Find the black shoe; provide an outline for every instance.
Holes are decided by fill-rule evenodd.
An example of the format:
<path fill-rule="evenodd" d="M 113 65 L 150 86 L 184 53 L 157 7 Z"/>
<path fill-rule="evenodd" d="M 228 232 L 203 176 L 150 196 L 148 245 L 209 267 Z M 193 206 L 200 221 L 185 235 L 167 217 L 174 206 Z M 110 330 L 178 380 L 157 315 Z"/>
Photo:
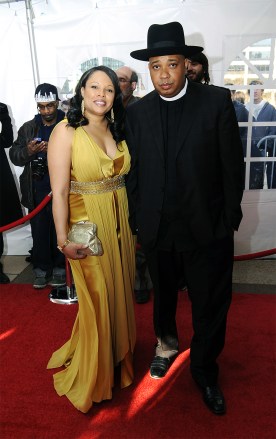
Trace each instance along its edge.
<path fill-rule="evenodd" d="M 150 298 L 150 291 L 148 290 L 136 290 L 134 291 L 135 295 L 135 299 L 136 303 L 141 304 L 148 302 Z"/>
<path fill-rule="evenodd" d="M 222 391 L 216 386 L 208 386 L 202 389 L 203 396 L 203 400 L 207 406 L 214 414 L 221 415 L 225 414 L 226 410 L 225 400 Z"/>
<path fill-rule="evenodd" d="M 171 359 L 158 356 L 155 356 L 150 366 L 150 374 L 151 378 L 158 379 L 163 378 L 166 374 L 169 368 L 170 364 L 170 360 Z"/>

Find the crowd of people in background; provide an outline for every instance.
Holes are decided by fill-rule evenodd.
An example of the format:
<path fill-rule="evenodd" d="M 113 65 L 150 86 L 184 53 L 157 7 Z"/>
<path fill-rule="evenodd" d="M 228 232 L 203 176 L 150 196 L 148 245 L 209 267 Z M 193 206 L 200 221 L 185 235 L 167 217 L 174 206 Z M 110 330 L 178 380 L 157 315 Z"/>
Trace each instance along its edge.
<path fill-rule="evenodd" d="M 225 87 L 230 86 L 231 95 L 238 123 L 247 123 L 249 119 L 249 112 L 251 112 L 253 125 L 252 127 L 251 142 L 249 146 L 249 153 L 250 157 L 276 157 L 276 126 L 255 126 L 255 122 L 276 122 L 276 111 L 275 107 L 263 98 L 264 88 L 254 88 L 254 90 L 245 92 L 233 89 L 234 83 L 226 82 Z M 254 162 L 250 162 L 249 185 L 249 189 L 276 188 L 276 172 L 275 163 L 263 161 Z M 199 53 L 186 59 L 186 76 L 191 81 L 208 85 L 210 83 L 209 66 L 208 59 L 204 53 Z M 239 129 L 245 158 L 247 155 L 247 150 L 248 126 L 240 126 Z M 263 81 L 257 80 L 249 81 L 249 85 L 259 85 L 263 86 Z"/>
<path fill-rule="evenodd" d="M 260 87 L 252 89 L 251 102 L 246 103 L 245 107 L 249 113 L 251 113 L 253 122 L 251 140 L 251 157 L 276 157 L 276 126 L 268 126 L 270 125 L 260 126 L 254 125 L 255 122 L 276 122 L 276 110 L 274 106 L 270 104 L 267 100 L 263 99 L 264 90 L 262 81 L 254 80 L 248 85 L 259 85 Z M 262 189 L 264 186 L 265 177 L 268 188 L 276 188 L 276 172 L 275 163 L 262 161 L 258 163 L 254 162 L 250 164 L 250 180 L 249 189 Z M 250 90 L 248 90 L 248 94 L 250 95 Z"/>

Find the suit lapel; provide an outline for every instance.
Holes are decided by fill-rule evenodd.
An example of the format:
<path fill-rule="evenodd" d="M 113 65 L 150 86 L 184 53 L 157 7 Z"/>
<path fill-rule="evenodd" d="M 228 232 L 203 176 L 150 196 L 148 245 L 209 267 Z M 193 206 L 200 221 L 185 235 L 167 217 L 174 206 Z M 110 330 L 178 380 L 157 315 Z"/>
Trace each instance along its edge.
<path fill-rule="evenodd" d="M 147 105 L 145 114 L 147 119 L 149 122 L 151 132 L 153 133 L 154 143 L 162 158 L 164 158 L 164 142 L 162 126 L 160 110 L 160 106 L 159 97 L 158 93 L 154 91 L 149 98 L 148 105 Z"/>

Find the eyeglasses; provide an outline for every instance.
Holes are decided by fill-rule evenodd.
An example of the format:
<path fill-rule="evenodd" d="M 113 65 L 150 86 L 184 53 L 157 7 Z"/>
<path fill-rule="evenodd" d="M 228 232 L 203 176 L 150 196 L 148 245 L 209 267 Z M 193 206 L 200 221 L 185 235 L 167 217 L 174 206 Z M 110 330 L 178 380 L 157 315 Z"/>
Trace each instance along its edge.
<path fill-rule="evenodd" d="M 56 106 L 56 103 L 55 102 L 51 102 L 45 105 L 39 104 L 38 103 L 37 107 L 39 111 L 51 110 L 52 109 Z"/>
<path fill-rule="evenodd" d="M 123 83 L 127 83 L 128 82 L 130 83 L 133 82 L 124 78 L 118 78 L 119 82 Z"/>

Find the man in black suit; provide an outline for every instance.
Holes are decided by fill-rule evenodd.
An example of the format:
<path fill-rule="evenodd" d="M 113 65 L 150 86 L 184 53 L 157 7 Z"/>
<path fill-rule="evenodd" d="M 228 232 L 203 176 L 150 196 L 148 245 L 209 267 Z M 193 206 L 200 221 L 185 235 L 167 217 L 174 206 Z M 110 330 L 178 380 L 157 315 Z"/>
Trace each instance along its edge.
<path fill-rule="evenodd" d="M 218 385 L 218 369 L 217 358 L 224 347 L 227 314 L 232 297 L 233 238 L 234 230 L 238 229 L 242 216 L 240 204 L 243 192 L 244 161 L 238 126 L 229 90 L 221 87 L 207 86 L 186 80 L 185 58 L 202 51 L 201 47 L 185 45 L 184 31 L 180 23 L 174 22 L 161 25 L 155 24 L 148 29 L 148 48 L 130 53 L 133 58 L 149 62 L 149 71 L 155 89 L 134 105 L 127 108 L 126 123 L 126 138 L 132 158 L 132 166 L 127 181 L 131 228 L 138 237 L 147 258 L 154 291 L 154 327 L 157 340 L 154 357 L 150 367 L 151 378 L 164 378 L 172 359 L 178 354 L 178 336 L 175 316 L 177 305 L 177 290 L 179 277 L 184 272 L 191 301 L 194 334 L 191 342 L 190 365 L 192 377 L 202 390 L 204 403 L 216 414 L 222 414 L 226 411 L 224 396 Z"/>

